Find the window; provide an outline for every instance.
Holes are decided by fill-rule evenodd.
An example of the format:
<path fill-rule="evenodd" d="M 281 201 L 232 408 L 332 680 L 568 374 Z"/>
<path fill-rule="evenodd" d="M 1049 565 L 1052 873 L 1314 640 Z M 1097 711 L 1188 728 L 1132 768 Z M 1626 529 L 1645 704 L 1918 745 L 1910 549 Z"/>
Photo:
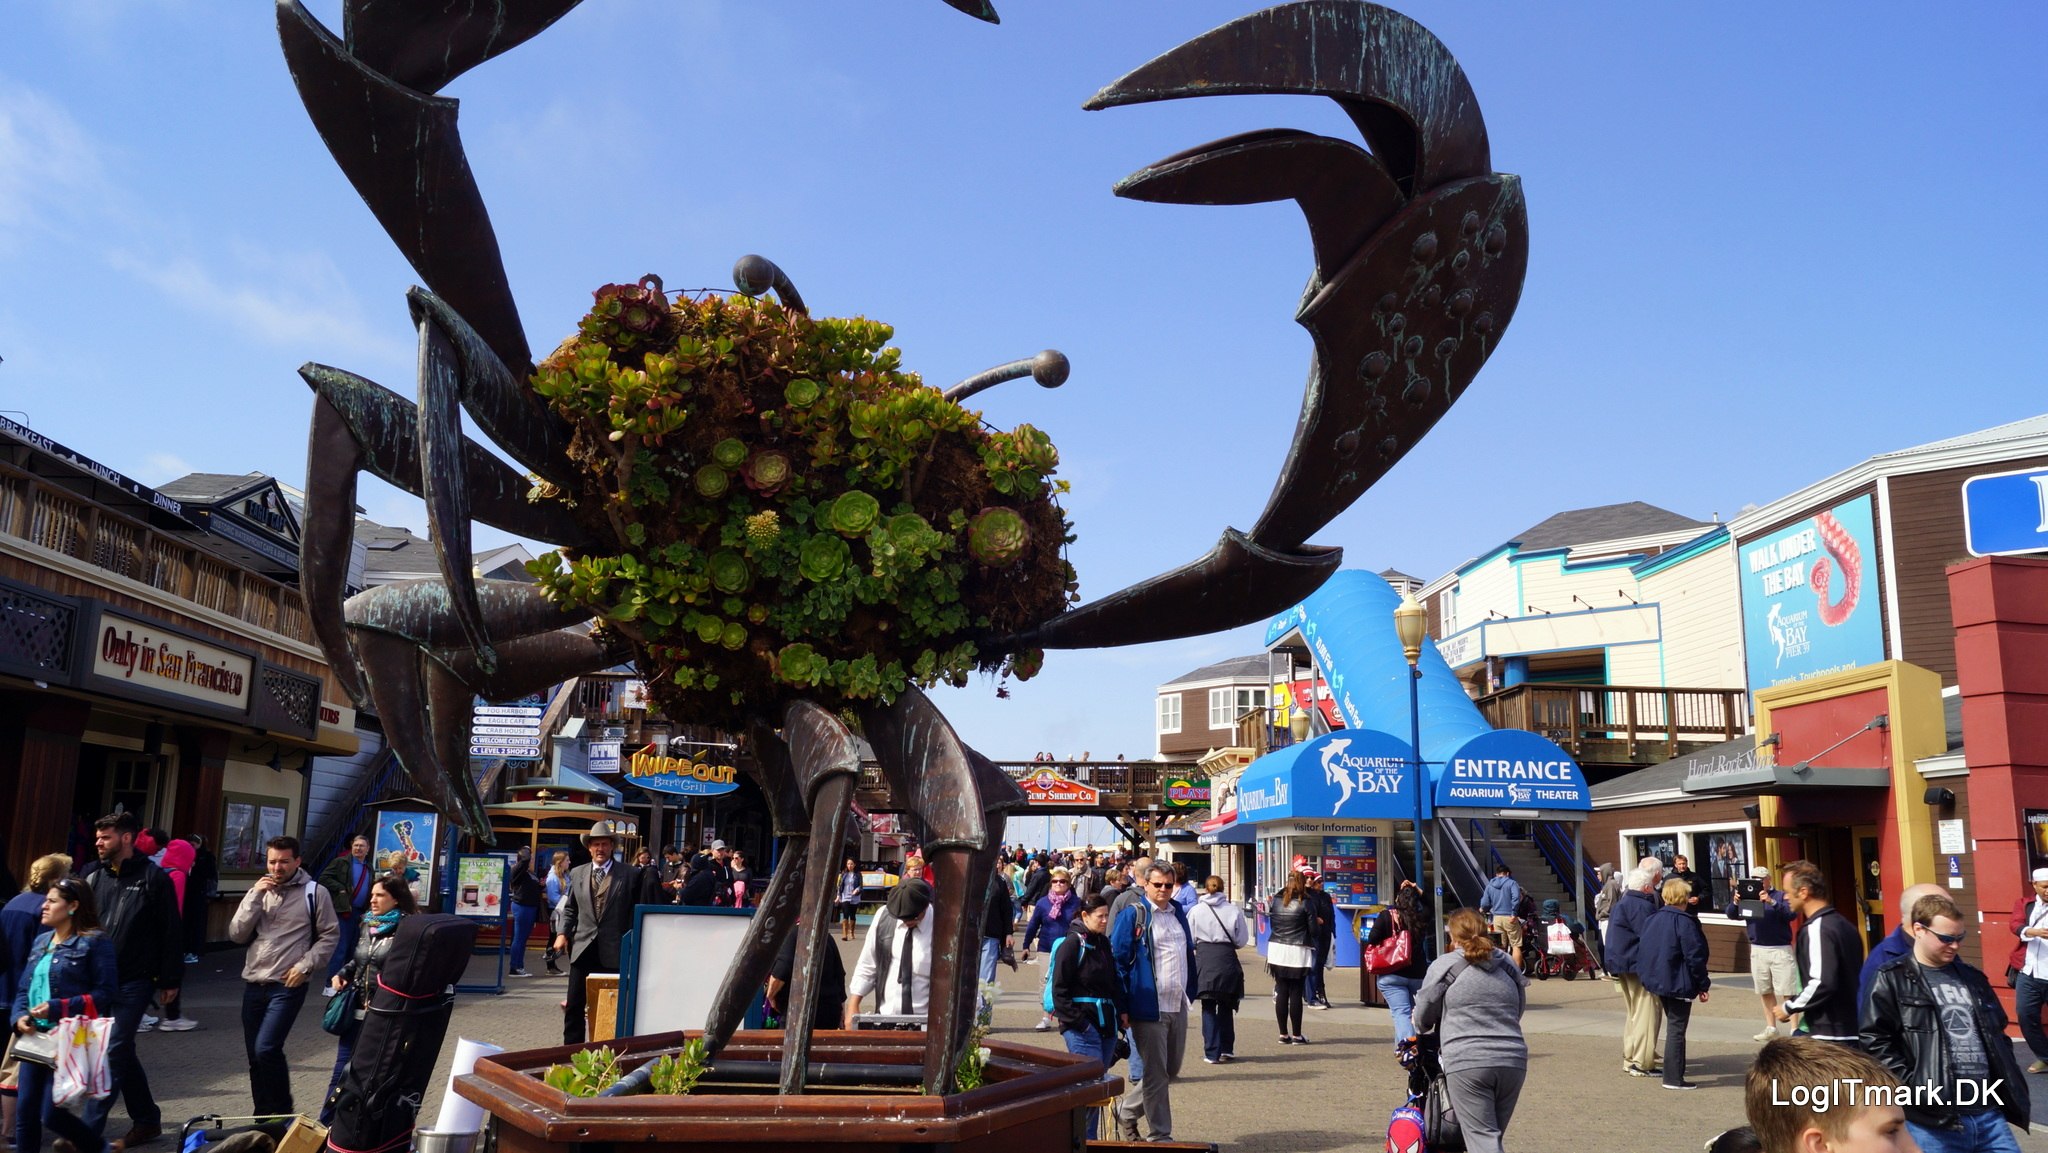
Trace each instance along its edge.
<path fill-rule="evenodd" d="M 1747 823 L 1622 830 L 1622 844 L 1627 855 L 1621 866 L 1625 871 L 1646 855 L 1659 858 L 1670 871 L 1677 857 L 1686 856 L 1688 868 L 1697 878 L 1702 913 L 1719 916 L 1735 898 L 1736 882 L 1746 877 L 1755 857 Z"/>
<path fill-rule="evenodd" d="M 1456 590 L 1446 590 L 1439 598 L 1440 631 L 1442 635 L 1447 637 L 1458 632 L 1456 598 Z"/>
<path fill-rule="evenodd" d="M 1208 695 L 1208 727 L 1213 730 L 1233 728 L 1238 718 L 1248 711 L 1266 708 L 1269 690 L 1262 688 L 1238 687 L 1211 689 Z"/>
<path fill-rule="evenodd" d="M 1158 699 L 1158 732 L 1162 734 L 1179 733 L 1182 727 L 1181 715 L 1182 701 L 1180 694 L 1161 695 Z"/>

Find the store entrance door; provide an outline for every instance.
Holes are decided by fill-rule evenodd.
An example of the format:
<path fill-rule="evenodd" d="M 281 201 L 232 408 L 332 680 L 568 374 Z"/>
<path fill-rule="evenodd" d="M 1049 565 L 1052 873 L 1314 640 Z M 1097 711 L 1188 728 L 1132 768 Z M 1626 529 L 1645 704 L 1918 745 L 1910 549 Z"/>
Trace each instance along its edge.
<path fill-rule="evenodd" d="M 1886 934 L 1883 887 L 1879 861 L 1880 840 L 1875 826 L 1856 826 L 1852 831 L 1856 847 L 1856 889 L 1862 914 L 1860 928 L 1864 931 L 1866 950 L 1874 945 Z"/>

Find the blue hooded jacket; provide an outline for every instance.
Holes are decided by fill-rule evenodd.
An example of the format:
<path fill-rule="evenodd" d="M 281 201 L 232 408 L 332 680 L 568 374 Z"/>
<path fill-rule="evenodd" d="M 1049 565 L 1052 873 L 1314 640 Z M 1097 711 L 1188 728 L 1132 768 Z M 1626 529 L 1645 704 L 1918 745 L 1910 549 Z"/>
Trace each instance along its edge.
<path fill-rule="evenodd" d="M 1162 1010 L 1158 1002 L 1150 924 L 1155 914 L 1149 901 L 1140 900 L 1118 913 L 1110 931 L 1111 950 L 1125 995 L 1125 1009 L 1133 1021 L 1158 1021 Z M 1198 984 L 1196 958 L 1185 910 L 1175 902 L 1169 902 L 1169 908 L 1179 925 L 1187 949 L 1184 997 L 1191 997 Z M 1183 1009 L 1184 1005 L 1166 1007 L 1167 1012 Z M 1138 930 L 1142 924 L 1142 938 Z"/>
<path fill-rule="evenodd" d="M 1626 890 L 1611 912 L 1605 941 L 1607 970 L 1612 975 L 1636 975 L 1639 936 L 1659 907 L 1659 902 L 1642 890 Z"/>

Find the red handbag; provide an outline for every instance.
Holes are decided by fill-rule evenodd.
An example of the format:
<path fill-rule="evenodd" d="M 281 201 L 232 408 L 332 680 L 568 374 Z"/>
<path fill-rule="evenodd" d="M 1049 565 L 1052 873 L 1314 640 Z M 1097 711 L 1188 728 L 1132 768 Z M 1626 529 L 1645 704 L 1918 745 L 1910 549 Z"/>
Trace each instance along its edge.
<path fill-rule="evenodd" d="M 1397 971 L 1406 967 L 1411 963 L 1413 952 L 1412 933 L 1391 909 L 1386 915 L 1393 918 L 1398 929 L 1385 940 L 1364 950 L 1363 963 L 1369 973 L 1382 974 Z"/>

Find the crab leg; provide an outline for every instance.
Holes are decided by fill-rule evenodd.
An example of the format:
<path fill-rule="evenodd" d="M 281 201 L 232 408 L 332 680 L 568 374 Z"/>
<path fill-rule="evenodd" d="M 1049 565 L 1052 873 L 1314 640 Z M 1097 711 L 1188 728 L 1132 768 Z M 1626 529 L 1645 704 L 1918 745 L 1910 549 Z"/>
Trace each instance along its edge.
<path fill-rule="evenodd" d="M 802 1092 L 809 1059 L 812 1021 L 823 978 L 822 950 L 837 948 L 830 940 L 830 913 L 836 864 L 848 838 L 853 797 L 859 779 L 860 753 L 852 736 L 834 715 L 812 703 L 794 702 L 785 713 L 784 733 L 797 783 L 808 799 L 811 816 L 811 833 L 805 861 L 802 898 L 797 927 L 800 933 L 787 1003 L 780 1091 L 791 1094 Z"/>
<path fill-rule="evenodd" d="M 712 1056 L 721 1052 L 744 1017 L 746 1009 L 764 983 L 775 958 L 797 919 L 809 838 L 808 826 L 802 809 L 804 794 L 797 789 L 788 746 L 764 725 L 757 725 L 752 736 L 753 756 L 747 759 L 751 774 L 774 809 L 776 832 L 784 847 L 760 903 L 749 922 L 745 938 L 728 967 L 705 1022 L 703 1039 Z"/>
<path fill-rule="evenodd" d="M 416 408 L 410 401 L 362 377 L 323 365 L 307 364 L 299 372 L 317 396 L 309 436 L 304 533 L 301 546 L 302 584 L 311 624 L 341 684 L 359 706 L 368 702 L 350 659 L 342 608 L 354 523 L 358 473 L 365 471 L 418 496 L 423 490 Z M 467 501 L 476 519 L 524 537 L 563 543 L 581 543 L 585 534 L 560 504 L 527 501 L 528 481 L 473 441 L 463 440 L 461 455 Z"/>
<path fill-rule="evenodd" d="M 904 799 L 927 826 L 926 848 L 939 891 L 949 898 L 934 903 L 933 950 L 924 1076 L 926 1092 L 943 1093 L 950 1087 L 966 1034 L 972 1023 L 972 997 L 977 990 L 972 935 L 978 933 L 987 900 L 987 880 L 1004 826 L 1003 812 L 1027 804 L 1014 782 L 991 762 L 965 745 L 940 712 L 921 691 L 911 686 L 890 706 L 863 709 L 863 728 L 895 796 Z"/>

